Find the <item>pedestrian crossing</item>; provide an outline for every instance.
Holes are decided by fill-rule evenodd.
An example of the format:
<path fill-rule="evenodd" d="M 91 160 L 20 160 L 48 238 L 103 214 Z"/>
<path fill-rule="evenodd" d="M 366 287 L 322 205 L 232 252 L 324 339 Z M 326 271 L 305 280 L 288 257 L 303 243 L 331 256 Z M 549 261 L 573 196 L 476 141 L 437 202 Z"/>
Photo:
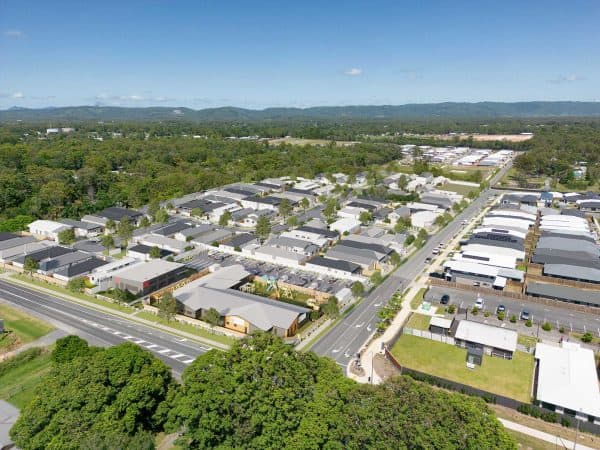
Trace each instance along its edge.
<path fill-rule="evenodd" d="M 195 358 L 189 355 L 187 355 L 160 345 L 155 344 L 123 332 L 113 329 L 109 327 L 86 319 L 82 319 L 83 322 L 90 326 L 112 334 L 126 341 L 129 341 L 160 355 L 168 357 L 187 365 L 193 362 Z"/>

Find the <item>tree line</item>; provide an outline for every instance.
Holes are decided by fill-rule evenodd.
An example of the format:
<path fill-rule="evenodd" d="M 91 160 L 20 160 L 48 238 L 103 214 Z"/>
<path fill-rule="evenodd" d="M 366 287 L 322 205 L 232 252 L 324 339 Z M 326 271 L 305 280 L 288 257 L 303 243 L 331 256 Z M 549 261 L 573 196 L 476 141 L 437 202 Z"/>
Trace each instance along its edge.
<path fill-rule="evenodd" d="M 212 350 L 198 357 L 184 372 L 181 385 L 174 380 L 168 367 L 147 351 L 128 343 L 106 349 L 91 348 L 81 338 L 70 336 L 59 340 L 52 354 L 53 366 L 36 389 L 33 399 L 24 409 L 10 433 L 16 444 L 23 449 L 127 448 L 154 449 L 156 433 L 176 433 L 179 448 L 300 449 L 379 449 L 398 448 L 515 449 L 515 444 L 482 400 L 436 389 L 407 377 L 398 377 L 378 386 L 360 385 L 345 377 L 334 361 L 309 353 L 300 353 L 272 334 L 260 333 L 235 343 L 228 352 Z"/>

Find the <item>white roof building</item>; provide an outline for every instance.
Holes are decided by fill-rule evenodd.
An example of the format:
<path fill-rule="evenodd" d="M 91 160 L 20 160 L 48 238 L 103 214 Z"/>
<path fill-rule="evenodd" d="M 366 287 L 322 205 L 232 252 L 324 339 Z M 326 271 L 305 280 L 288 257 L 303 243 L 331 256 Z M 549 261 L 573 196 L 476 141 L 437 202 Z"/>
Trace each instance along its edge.
<path fill-rule="evenodd" d="M 525 232 L 527 232 L 532 224 L 532 222 L 527 220 L 494 216 L 487 216 L 483 218 L 482 223 L 483 226 L 502 227 L 509 227 L 522 230 Z"/>
<path fill-rule="evenodd" d="M 58 238 L 58 234 L 62 231 L 70 229 L 72 227 L 59 222 L 52 221 L 48 220 L 36 220 L 28 225 L 28 228 L 31 234 L 41 237 L 48 238 L 55 240 L 59 239 Z"/>
<path fill-rule="evenodd" d="M 353 233 L 360 230 L 361 222 L 353 218 L 342 218 L 330 224 L 330 229 L 337 232 L 341 235 L 345 233 Z"/>
<path fill-rule="evenodd" d="M 465 254 L 494 254 L 498 255 L 514 257 L 518 260 L 523 260 L 525 256 L 525 252 L 524 251 L 506 247 L 500 247 L 491 245 L 475 244 L 469 244 L 462 246 L 462 253 Z"/>
<path fill-rule="evenodd" d="M 411 220 L 412 226 L 422 228 L 427 228 L 432 226 L 435 220 L 440 214 L 440 212 L 436 210 L 437 211 L 419 211 L 411 214 Z"/>
<path fill-rule="evenodd" d="M 341 218 L 348 218 L 357 219 L 359 218 L 361 213 L 367 211 L 365 208 L 347 206 L 338 211 L 337 215 Z"/>
<path fill-rule="evenodd" d="M 582 347 L 578 343 L 563 342 L 561 347 L 540 343 L 536 344 L 535 357 L 539 361 L 536 399 L 544 404 L 551 405 L 564 410 L 569 410 L 581 416 L 585 415 L 595 417 L 595 422 L 600 422 L 600 391 L 598 383 L 598 379 L 593 351 Z"/>
<path fill-rule="evenodd" d="M 517 346 L 518 334 L 516 331 L 499 327 L 487 325 L 482 323 L 465 320 L 461 320 L 458 325 L 455 334 L 456 339 L 472 342 L 485 346 L 512 352 L 516 351 Z"/>
<path fill-rule="evenodd" d="M 490 252 L 464 251 L 454 255 L 453 259 L 459 261 L 464 261 L 473 262 L 486 265 L 509 268 L 514 269 L 516 266 L 516 257 L 507 255 L 496 254 L 493 250 Z"/>

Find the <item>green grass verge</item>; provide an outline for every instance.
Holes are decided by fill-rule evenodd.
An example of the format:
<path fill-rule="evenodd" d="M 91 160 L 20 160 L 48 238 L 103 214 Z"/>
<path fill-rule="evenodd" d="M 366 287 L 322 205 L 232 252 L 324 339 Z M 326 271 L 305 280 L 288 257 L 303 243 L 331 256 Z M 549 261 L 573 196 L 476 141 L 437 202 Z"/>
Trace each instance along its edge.
<path fill-rule="evenodd" d="M 0 304 L 0 316 L 4 321 L 5 329 L 13 332 L 21 343 L 23 344 L 31 342 L 47 334 L 54 329 L 51 325 L 41 320 L 27 314 L 19 310 L 15 309 L 3 304 Z"/>
<path fill-rule="evenodd" d="M 81 293 L 73 292 L 65 288 L 33 279 L 28 276 L 20 274 L 15 274 L 11 277 L 33 286 L 44 288 L 63 295 L 77 298 L 77 299 L 126 313 L 132 313 L 137 309 L 124 305 L 110 302 L 98 299 L 94 297 Z"/>
<path fill-rule="evenodd" d="M 227 345 L 232 345 L 236 340 L 235 338 L 228 336 L 213 333 L 200 327 L 196 327 L 190 324 L 182 323 L 174 320 L 168 321 L 149 312 L 145 311 L 140 311 L 135 316 L 143 319 L 164 325 L 174 329 L 186 332 L 192 334 Z"/>
<path fill-rule="evenodd" d="M 516 441 L 517 445 L 520 450 L 556 450 L 557 446 L 553 444 L 513 430 L 505 429 L 506 432 Z"/>
<path fill-rule="evenodd" d="M 428 330 L 429 325 L 431 317 L 426 315 L 413 313 L 405 327 L 410 328 L 421 330 Z"/>
<path fill-rule="evenodd" d="M 520 344 L 527 347 L 533 348 L 535 347 L 537 343 L 537 339 L 535 337 L 531 336 L 523 335 L 519 334 L 518 337 L 518 344 Z"/>
<path fill-rule="evenodd" d="M 410 302 L 411 309 L 417 309 L 418 307 L 422 302 L 424 298 L 425 293 L 427 292 L 427 288 L 421 288 L 415 295 L 415 296 Z"/>
<path fill-rule="evenodd" d="M 41 381 L 42 377 L 50 371 L 51 365 L 50 352 L 44 351 L 43 353 L 31 360 L 18 364 L 4 373 L 0 378 L 0 398 L 7 401 L 17 407 L 21 409 L 32 399 L 35 388 Z M 10 362 L 10 360 L 0 363 L 0 365 Z"/>
<path fill-rule="evenodd" d="M 513 360 L 508 360 L 484 355 L 482 365 L 472 370 L 466 367 L 466 350 L 455 346 L 409 335 L 402 335 L 392 349 L 392 353 L 403 366 L 436 376 L 525 402 L 530 402 L 530 391 L 533 375 L 534 359 L 532 355 L 516 351 Z"/>

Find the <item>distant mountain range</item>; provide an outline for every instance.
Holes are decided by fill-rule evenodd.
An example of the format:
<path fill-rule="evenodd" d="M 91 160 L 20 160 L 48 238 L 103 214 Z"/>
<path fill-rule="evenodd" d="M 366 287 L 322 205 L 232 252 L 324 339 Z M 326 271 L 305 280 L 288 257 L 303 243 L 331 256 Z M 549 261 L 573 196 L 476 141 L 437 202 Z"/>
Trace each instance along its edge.
<path fill-rule="evenodd" d="M 533 101 L 508 103 L 495 102 L 461 103 L 452 102 L 442 103 L 369 106 L 335 106 L 303 108 L 268 108 L 261 110 L 255 110 L 232 107 L 224 107 L 195 110 L 181 107 L 140 107 L 134 108 L 103 106 L 90 106 L 58 107 L 38 109 L 19 108 L 15 107 L 0 112 L 0 122 L 14 122 L 18 120 L 30 122 L 73 121 L 168 121 L 175 120 L 197 122 L 243 122 L 264 120 L 279 121 L 294 119 L 318 120 L 429 118 L 435 117 L 476 118 L 505 118 L 552 117 L 569 116 L 573 117 L 600 116 L 600 102 L 554 101 L 550 102 Z"/>

